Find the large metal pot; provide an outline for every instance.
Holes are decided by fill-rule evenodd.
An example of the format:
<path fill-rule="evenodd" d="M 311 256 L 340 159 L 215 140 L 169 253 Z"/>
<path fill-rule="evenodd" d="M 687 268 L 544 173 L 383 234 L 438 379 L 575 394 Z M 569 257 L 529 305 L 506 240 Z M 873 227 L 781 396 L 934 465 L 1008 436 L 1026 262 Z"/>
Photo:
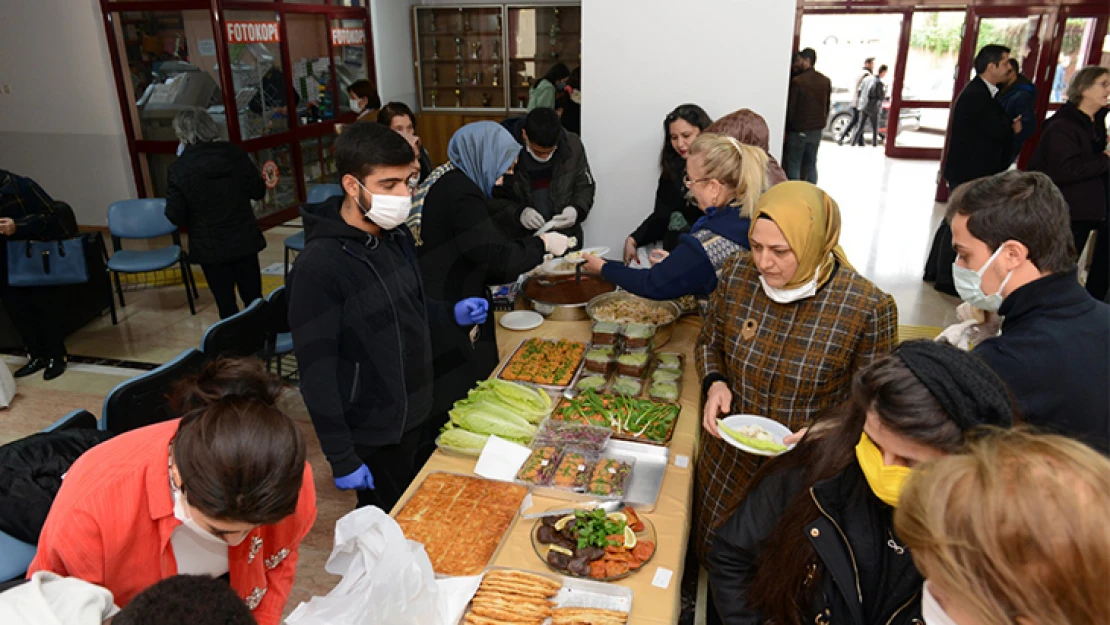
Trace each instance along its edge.
<path fill-rule="evenodd" d="M 646 299 L 624 291 L 618 291 L 597 296 L 588 303 L 585 309 L 587 316 L 594 321 L 598 320 L 595 312 L 599 306 L 614 301 L 622 300 L 639 302 L 645 305 L 662 309 L 669 313 L 672 318 L 670 322 L 662 324 L 654 324 L 656 329 L 654 344 L 656 348 L 661 347 L 669 341 L 673 333 L 675 324 L 682 313 L 681 307 L 674 301 L 659 301 Z"/>
<path fill-rule="evenodd" d="M 590 274 L 582 274 L 580 282 L 576 283 L 575 276 L 530 276 L 523 283 L 520 292 L 521 296 L 531 308 L 551 321 L 579 321 L 588 319 L 585 309 L 588 302 L 600 293 L 609 293 L 617 287 L 598 275 Z"/>

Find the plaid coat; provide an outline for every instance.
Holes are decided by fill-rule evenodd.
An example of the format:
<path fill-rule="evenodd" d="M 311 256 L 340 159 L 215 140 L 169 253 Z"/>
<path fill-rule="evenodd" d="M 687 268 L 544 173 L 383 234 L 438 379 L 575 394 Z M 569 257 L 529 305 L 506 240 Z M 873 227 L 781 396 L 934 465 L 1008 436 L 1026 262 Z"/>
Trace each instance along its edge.
<path fill-rule="evenodd" d="M 809 425 L 819 413 L 848 399 L 855 372 L 895 347 L 897 332 L 897 311 L 894 299 L 852 269 L 841 265 L 814 297 L 786 305 L 773 302 L 764 294 L 750 253 L 743 252 L 724 266 L 695 348 L 696 363 L 700 380 L 715 373 L 725 377 L 733 396 L 733 413 L 765 416 L 796 430 Z M 749 481 L 765 458 L 745 453 L 704 432 L 700 437 L 695 476 L 693 544 L 703 562 L 712 543 L 713 533 L 739 505 Z M 746 340 L 742 329 L 747 319 L 756 322 L 755 334 Z"/>

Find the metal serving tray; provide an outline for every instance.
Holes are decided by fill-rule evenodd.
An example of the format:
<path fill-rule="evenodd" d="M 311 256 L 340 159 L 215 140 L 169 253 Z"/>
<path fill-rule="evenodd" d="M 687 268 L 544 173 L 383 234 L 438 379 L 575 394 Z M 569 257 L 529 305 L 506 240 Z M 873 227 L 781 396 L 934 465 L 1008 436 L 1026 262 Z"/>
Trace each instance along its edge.
<path fill-rule="evenodd" d="M 605 609 L 631 613 L 634 594 L 632 589 L 619 585 L 560 575 L 554 573 L 490 566 L 485 571 L 516 571 L 538 576 L 561 583 L 562 587 L 557 595 L 552 599 L 558 608 L 586 608 Z M 465 624 L 466 610 L 457 624 L 461 625 Z"/>

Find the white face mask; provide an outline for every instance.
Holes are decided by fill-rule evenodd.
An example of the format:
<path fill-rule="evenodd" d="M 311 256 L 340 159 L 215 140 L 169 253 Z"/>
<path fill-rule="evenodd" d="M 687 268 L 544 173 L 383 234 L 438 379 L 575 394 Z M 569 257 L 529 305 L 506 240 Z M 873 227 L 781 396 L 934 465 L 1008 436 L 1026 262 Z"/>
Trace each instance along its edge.
<path fill-rule="evenodd" d="M 788 304 L 812 297 L 816 294 L 818 281 L 816 276 L 809 282 L 801 286 L 792 289 L 778 288 L 770 286 L 762 275 L 758 278 L 765 293 L 771 300 L 781 304 Z"/>
<path fill-rule="evenodd" d="M 179 142 L 176 153 L 176 154 L 179 158 L 186 148 L 186 144 L 183 142 Z"/>
<path fill-rule="evenodd" d="M 547 163 L 552 159 L 556 152 L 557 148 L 552 150 L 544 159 L 540 157 L 535 154 L 530 145 L 526 145 L 526 149 L 530 156 L 538 162 L 541 163 Z"/>
<path fill-rule="evenodd" d="M 948 615 L 940 605 L 930 591 L 929 584 L 926 582 L 923 587 L 922 604 L 922 616 L 926 625 L 960 625 Z"/>
<path fill-rule="evenodd" d="M 1013 271 L 1009 272 L 1000 285 L 998 291 L 991 295 L 986 295 L 982 290 L 982 276 L 1002 251 L 1001 245 L 982 267 L 977 271 L 964 267 L 960 267 L 957 263 L 953 263 L 953 273 L 954 285 L 962 300 L 974 307 L 982 310 L 994 312 L 998 311 L 1004 299 L 1001 292 L 1013 275 Z"/>
<path fill-rule="evenodd" d="M 170 483 L 174 501 L 174 514 L 184 527 L 205 541 L 224 546 L 237 546 L 244 540 L 249 532 L 243 532 L 236 535 L 229 535 L 228 539 L 218 537 L 201 527 L 192 517 L 189 511 L 184 494 L 174 484 L 171 471 Z"/>
<path fill-rule="evenodd" d="M 355 99 L 353 98 L 349 100 L 349 106 L 350 110 L 356 113 L 361 111 L 360 99 Z"/>
<path fill-rule="evenodd" d="M 411 212 L 412 202 L 412 195 L 397 196 L 393 195 L 375 194 L 370 193 L 359 181 L 359 186 L 371 196 L 371 204 L 368 210 L 362 204 L 360 198 L 356 198 L 356 202 L 363 211 L 367 219 L 386 230 L 392 230 L 405 222 Z"/>

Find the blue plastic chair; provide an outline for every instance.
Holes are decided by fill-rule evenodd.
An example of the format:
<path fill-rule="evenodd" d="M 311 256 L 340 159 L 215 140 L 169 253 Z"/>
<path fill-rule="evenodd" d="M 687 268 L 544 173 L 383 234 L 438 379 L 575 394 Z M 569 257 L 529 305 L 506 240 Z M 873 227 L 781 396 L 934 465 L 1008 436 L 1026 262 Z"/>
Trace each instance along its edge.
<path fill-rule="evenodd" d="M 190 348 L 157 368 L 125 381 L 115 387 L 106 397 L 98 425 L 98 429 L 120 434 L 141 427 L 169 420 L 176 417 L 169 406 L 168 396 L 172 389 L 173 384 L 184 377 L 198 372 L 207 360 L 206 355 L 196 349 Z"/>
<path fill-rule="evenodd" d="M 0 583 L 19 578 L 24 576 L 37 551 L 37 546 L 22 541 L 0 530 Z M 79 428 L 95 429 L 97 425 L 96 418 L 86 410 L 74 410 L 41 431 L 48 432 Z"/>
<path fill-rule="evenodd" d="M 342 187 L 337 184 L 320 184 L 309 189 L 306 204 L 313 204 L 322 202 L 330 198 L 345 195 Z M 305 248 L 305 234 L 303 230 L 286 238 L 284 242 L 284 275 L 287 280 L 290 266 L 291 252 L 299 253 Z"/>
<path fill-rule="evenodd" d="M 288 320 L 288 307 L 285 286 L 278 286 L 266 298 L 268 315 L 269 319 L 266 356 L 267 369 L 269 370 L 273 359 L 277 358 L 277 376 L 282 377 L 282 357 L 294 351 L 292 335 Z"/>
<path fill-rule="evenodd" d="M 119 277 L 120 273 L 140 273 L 167 269 L 179 263 L 191 314 L 196 314 L 194 299 L 200 296 L 188 262 L 187 255 L 182 248 L 178 228 L 165 217 L 166 199 L 157 198 L 116 201 L 108 207 L 108 223 L 114 250 L 107 264 L 107 269 L 114 281 L 120 307 L 126 307 Z M 154 250 L 123 250 L 121 239 L 152 239 L 172 234 L 174 244 Z M 112 299 L 111 316 L 114 325 L 118 322 L 114 299 Z"/>
<path fill-rule="evenodd" d="M 268 325 L 266 317 L 266 303 L 259 297 L 241 311 L 210 326 L 203 335 L 200 349 L 210 359 L 223 356 L 236 357 L 250 357 L 263 354 L 266 348 L 266 339 L 268 332 Z"/>

